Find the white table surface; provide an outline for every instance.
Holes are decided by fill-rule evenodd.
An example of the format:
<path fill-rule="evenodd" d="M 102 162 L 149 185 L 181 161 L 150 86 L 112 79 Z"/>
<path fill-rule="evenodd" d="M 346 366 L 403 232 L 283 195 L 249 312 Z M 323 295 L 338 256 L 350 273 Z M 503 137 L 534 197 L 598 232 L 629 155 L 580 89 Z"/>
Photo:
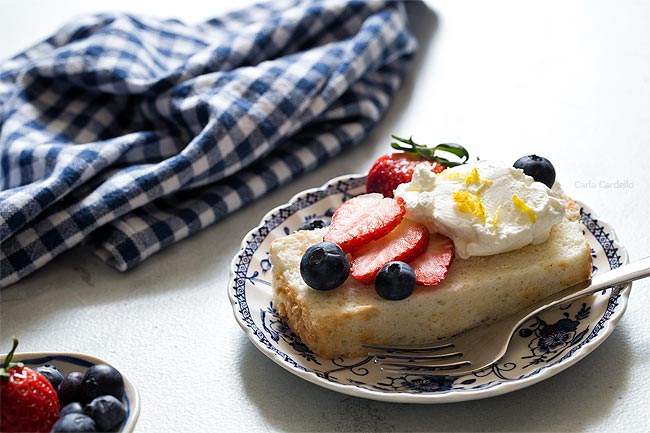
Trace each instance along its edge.
<path fill-rule="evenodd" d="M 399 405 L 355 398 L 327 390 L 293 376 L 256 350 L 235 322 L 227 295 L 230 263 L 247 231 L 256 225 L 266 211 L 287 201 L 292 195 L 341 174 L 366 171 L 375 158 L 388 151 L 388 135 L 393 132 L 431 143 L 453 141 L 465 145 L 475 157 L 513 161 L 523 154 L 540 153 L 553 161 L 565 191 L 591 206 L 602 219 L 613 225 L 633 261 L 650 254 L 650 169 L 650 2 L 640 1 L 459 2 L 431 0 L 429 9 L 422 4 L 409 4 L 413 28 L 421 44 L 418 60 L 386 116 L 364 144 L 195 236 L 161 252 L 130 272 L 118 274 L 81 247 L 64 254 L 36 273 L 1 291 L 1 352 L 6 352 L 12 334 L 21 337 L 20 351 L 73 351 L 91 354 L 110 361 L 138 386 L 143 404 L 136 432 L 189 431 L 301 432 L 316 431 L 650 431 L 650 314 L 650 282 L 635 282 L 626 314 L 610 337 L 590 355 L 559 375 L 517 392 L 480 401 L 440 405 Z M 44 37 L 79 14 L 114 9 L 196 21 L 236 6 L 239 2 L 145 2 L 121 0 L 108 3 L 84 0 L 19 2 L 0 0 L 0 58 L 8 57 Z"/>

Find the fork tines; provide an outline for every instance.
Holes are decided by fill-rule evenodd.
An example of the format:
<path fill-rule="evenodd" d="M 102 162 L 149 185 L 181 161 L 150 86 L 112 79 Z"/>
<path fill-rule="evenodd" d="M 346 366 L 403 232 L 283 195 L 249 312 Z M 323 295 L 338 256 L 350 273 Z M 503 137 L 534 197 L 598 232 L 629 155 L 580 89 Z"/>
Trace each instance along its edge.
<path fill-rule="evenodd" d="M 468 361 L 463 361 L 456 363 L 446 364 L 442 366 L 417 365 L 409 363 L 386 363 L 375 361 L 379 364 L 382 371 L 389 373 L 403 374 L 434 375 L 450 373 L 456 373 L 457 369 L 471 365 Z"/>
<path fill-rule="evenodd" d="M 400 374 L 406 373 L 417 374 L 436 374 L 436 372 L 453 370 L 467 366 L 471 363 L 467 360 L 455 362 L 448 362 L 454 358 L 461 357 L 462 353 L 454 349 L 454 345 L 450 343 L 445 344 L 415 347 L 411 346 L 395 346 L 365 345 L 366 348 L 370 349 L 369 355 L 375 357 L 374 362 L 378 364 L 382 371 Z M 403 360 L 406 362 L 397 362 Z"/>
<path fill-rule="evenodd" d="M 455 357 L 462 356 L 462 353 L 457 351 L 439 354 L 434 353 L 430 350 L 425 351 L 423 350 L 402 350 L 398 351 L 394 350 L 385 350 L 387 351 L 375 352 L 369 352 L 368 354 L 379 359 L 405 359 L 428 360 L 446 359 Z"/>
<path fill-rule="evenodd" d="M 373 350 L 378 350 L 383 352 L 381 353 L 412 353 L 429 352 L 448 348 L 452 348 L 455 346 L 451 343 L 445 343 L 445 344 L 422 346 L 396 346 L 376 345 L 368 344 L 362 345 L 366 348 Z"/>

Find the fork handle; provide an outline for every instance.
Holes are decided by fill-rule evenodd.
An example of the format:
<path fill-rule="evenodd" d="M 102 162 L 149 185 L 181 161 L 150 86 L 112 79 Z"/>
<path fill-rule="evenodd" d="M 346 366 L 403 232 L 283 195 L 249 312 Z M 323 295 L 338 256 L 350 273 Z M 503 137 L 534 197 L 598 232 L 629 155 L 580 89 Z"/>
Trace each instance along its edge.
<path fill-rule="evenodd" d="M 626 283 L 650 276 L 650 256 L 635 262 L 621 266 L 613 270 L 597 275 L 591 279 L 565 289 L 530 306 L 527 310 L 525 315 L 517 316 L 523 317 L 516 325 L 520 325 L 533 315 L 552 307 L 598 291 L 609 287 Z"/>
<path fill-rule="evenodd" d="M 584 292 L 587 293 L 591 293 L 608 287 L 625 283 L 644 278 L 650 276 L 650 257 L 646 257 L 635 262 L 621 266 L 613 270 L 595 276 L 592 280 L 590 287 L 591 290 Z"/>

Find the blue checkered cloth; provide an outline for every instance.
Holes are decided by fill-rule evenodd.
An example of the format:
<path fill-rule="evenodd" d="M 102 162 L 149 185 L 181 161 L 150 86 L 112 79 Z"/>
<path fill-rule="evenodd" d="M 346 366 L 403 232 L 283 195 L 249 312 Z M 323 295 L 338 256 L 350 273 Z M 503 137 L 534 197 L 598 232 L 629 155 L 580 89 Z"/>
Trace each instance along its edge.
<path fill-rule="evenodd" d="M 80 243 L 91 245 L 102 260 L 119 270 L 128 270 L 163 248 L 198 231 L 361 141 L 378 122 L 403 78 L 417 45 L 408 29 L 402 4 L 390 2 L 275 0 L 190 26 L 175 20 L 163 20 L 120 14 L 93 15 L 66 26 L 47 40 L 0 64 L 0 197 L 1 287 L 11 284 L 47 263 L 60 253 Z"/>

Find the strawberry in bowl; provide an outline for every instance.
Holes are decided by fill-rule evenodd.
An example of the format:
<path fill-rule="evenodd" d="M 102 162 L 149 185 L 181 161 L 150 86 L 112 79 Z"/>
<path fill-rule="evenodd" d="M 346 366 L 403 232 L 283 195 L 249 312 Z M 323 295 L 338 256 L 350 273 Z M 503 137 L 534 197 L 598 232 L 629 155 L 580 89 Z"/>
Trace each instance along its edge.
<path fill-rule="evenodd" d="M 1 408 L 0 431 L 5 432 L 49 432 L 59 417 L 59 400 L 55 389 L 45 377 L 37 371 L 18 362 L 12 362 L 18 341 L 14 339 L 13 347 L 5 359 L 5 364 L 0 370 L 0 396 Z"/>

